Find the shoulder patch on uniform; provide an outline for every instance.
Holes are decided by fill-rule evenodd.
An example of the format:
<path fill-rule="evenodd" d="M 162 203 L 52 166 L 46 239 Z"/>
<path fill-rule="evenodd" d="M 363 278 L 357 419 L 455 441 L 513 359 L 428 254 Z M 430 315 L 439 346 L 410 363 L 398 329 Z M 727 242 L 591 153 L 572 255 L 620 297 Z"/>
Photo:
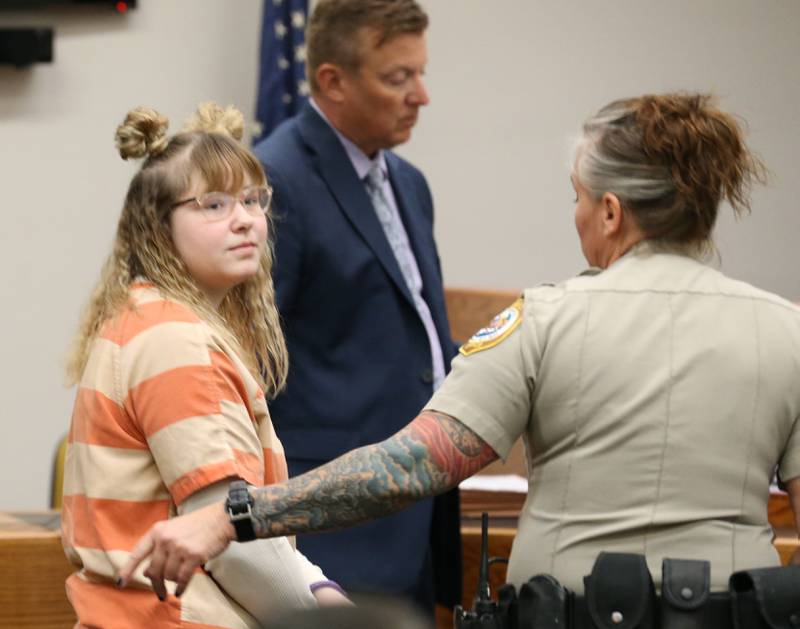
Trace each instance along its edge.
<path fill-rule="evenodd" d="M 521 296 L 510 306 L 495 316 L 487 326 L 477 331 L 465 344 L 460 347 L 459 352 L 465 356 L 496 346 L 506 338 L 520 325 L 522 318 L 523 299 Z"/>

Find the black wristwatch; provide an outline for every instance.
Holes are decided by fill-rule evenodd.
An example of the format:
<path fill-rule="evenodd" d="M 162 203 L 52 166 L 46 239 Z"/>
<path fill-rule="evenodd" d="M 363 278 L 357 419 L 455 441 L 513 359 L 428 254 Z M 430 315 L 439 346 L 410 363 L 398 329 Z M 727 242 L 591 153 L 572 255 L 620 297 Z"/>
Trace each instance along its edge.
<path fill-rule="evenodd" d="M 229 491 L 225 506 L 236 533 L 236 538 L 238 542 L 246 542 L 256 539 L 252 516 L 252 506 L 254 501 L 249 492 L 247 483 L 242 480 L 232 481 L 229 487 Z"/>

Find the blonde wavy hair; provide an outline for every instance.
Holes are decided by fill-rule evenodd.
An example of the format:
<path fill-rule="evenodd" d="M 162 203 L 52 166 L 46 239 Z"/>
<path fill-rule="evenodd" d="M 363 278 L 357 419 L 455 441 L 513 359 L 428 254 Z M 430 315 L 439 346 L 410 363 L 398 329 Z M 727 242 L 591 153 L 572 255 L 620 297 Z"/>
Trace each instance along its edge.
<path fill-rule="evenodd" d="M 228 291 L 218 310 L 214 308 L 199 288 L 176 251 L 170 232 L 170 214 L 172 207 L 189 188 L 194 177 L 203 181 L 207 190 L 238 191 L 247 175 L 254 185 L 266 185 L 266 176 L 257 158 L 240 143 L 244 127 L 242 114 L 232 107 L 222 108 L 213 103 L 203 103 L 187 122 L 182 132 L 167 137 L 168 120 L 153 109 L 140 107 L 130 111 L 116 133 L 116 144 L 122 159 L 146 157 L 144 163 L 130 183 L 118 224 L 112 252 L 105 263 L 99 280 L 86 307 L 68 359 L 67 376 L 70 385 L 79 382 L 88 359 L 92 343 L 106 322 L 122 309 L 130 306 L 130 287 L 135 278 L 142 277 L 153 284 L 166 296 L 185 304 L 223 336 L 234 348 L 269 397 L 274 397 L 285 384 L 288 365 L 288 356 L 275 302 L 271 277 L 272 249 L 264 246 L 257 274 Z"/>

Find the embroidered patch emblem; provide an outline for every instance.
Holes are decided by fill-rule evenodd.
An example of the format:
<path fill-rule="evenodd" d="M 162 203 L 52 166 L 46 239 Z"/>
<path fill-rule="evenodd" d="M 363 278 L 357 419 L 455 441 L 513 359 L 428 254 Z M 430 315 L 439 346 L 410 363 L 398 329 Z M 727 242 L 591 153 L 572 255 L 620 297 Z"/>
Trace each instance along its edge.
<path fill-rule="evenodd" d="M 523 297 L 520 297 L 510 306 L 494 317 L 487 327 L 481 328 L 458 350 L 462 355 L 468 356 L 476 352 L 494 347 L 507 337 L 520 325 L 522 318 Z"/>

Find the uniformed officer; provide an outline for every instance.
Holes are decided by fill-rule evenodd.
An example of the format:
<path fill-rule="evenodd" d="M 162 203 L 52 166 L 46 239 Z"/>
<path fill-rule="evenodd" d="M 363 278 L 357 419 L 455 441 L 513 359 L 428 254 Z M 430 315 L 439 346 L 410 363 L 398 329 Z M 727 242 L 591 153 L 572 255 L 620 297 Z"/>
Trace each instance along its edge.
<path fill-rule="evenodd" d="M 512 553 L 507 579 L 517 585 L 537 573 L 548 573 L 578 593 L 600 550 L 643 553 L 657 581 L 661 559 L 667 556 L 710 560 L 712 590 L 725 589 L 731 571 L 779 564 L 767 518 L 768 489 L 776 466 L 800 514 L 800 310 L 782 298 L 726 277 L 703 262 L 721 201 L 726 200 L 737 212 L 748 209 L 748 186 L 763 179 L 763 166 L 746 148 L 737 122 L 703 95 L 667 94 L 614 101 L 589 120 L 576 147 L 572 181 L 576 194 L 575 221 L 584 255 L 594 271 L 555 285 L 530 289 L 464 346 L 444 384 L 414 421 L 388 440 L 349 453 L 325 466 L 286 483 L 251 491 L 253 527 L 259 536 L 283 535 L 343 526 L 398 510 L 413 500 L 450 488 L 499 456 L 505 458 L 517 437 L 524 437 L 531 482 Z M 164 576 L 185 585 L 192 568 L 235 538 L 227 513 L 220 503 L 196 515 L 156 527 L 141 543 L 122 575 L 124 583 L 135 563 L 152 554 L 149 575 L 159 584 Z"/>

